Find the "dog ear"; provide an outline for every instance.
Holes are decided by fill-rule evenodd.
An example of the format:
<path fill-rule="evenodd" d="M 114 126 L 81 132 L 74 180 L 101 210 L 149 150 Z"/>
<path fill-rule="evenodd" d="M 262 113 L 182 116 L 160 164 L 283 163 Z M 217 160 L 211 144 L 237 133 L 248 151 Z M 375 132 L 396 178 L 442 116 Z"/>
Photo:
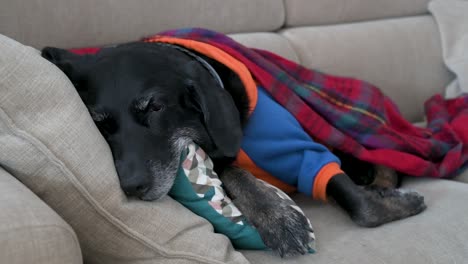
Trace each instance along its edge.
<path fill-rule="evenodd" d="M 58 48 L 50 47 L 45 47 L 42 51 L 41 55 L 46 59 L 56 65 L 59 69 L 63 71 L 72 82 L 77 90 L 80 91 L 80 83 L 84 76 L 90 62 L 90 55 L 78 55 L 71 52 L 67 50 Z"/>
<path fill-rule="evenodd" d="M 41 56 L 53 63 L 61 70 L 62 70 L 69 79 L 73 84 L 75 88 L 78 92 L 80 97 L 86 104 L 90 103 L 90 95 L 93 91 L 89 91 L 89 88 L 86 82 L 86 74 L 90 66 L 94 59 L 95 55 L 78 55 L 71 52 L 67 50 L 58 48 L 51 47 L 47 47 L 42 50 Z"/>
<path fill-rule="evenodd" d="M 239 112 L 231 96 L 227 91 L 220 87 L 211 87 L 213 86 L 200 87 L 196 84 L 192 83 L 189 86 L 190 95 L 198 107 L 197 107 L 203 114 L 205 126 L 211 139 L 214 143 L 216 147 L 215 151 L 210 153 L 210 157 L 214 159 L 219 158 L 228 157 L 232 158 L 236 157 L 240 148 L 242 137 L 242 131 Z"/>

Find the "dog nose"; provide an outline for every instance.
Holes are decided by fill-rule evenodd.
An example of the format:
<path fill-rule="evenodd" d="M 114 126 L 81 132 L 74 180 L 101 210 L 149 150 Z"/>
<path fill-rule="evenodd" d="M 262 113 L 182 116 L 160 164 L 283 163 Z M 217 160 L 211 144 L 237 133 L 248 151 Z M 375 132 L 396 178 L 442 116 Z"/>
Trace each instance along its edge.
<path fill-rule="evenodd" d="M 130 157 L 125 160 L 120 160 L 115 162 L 115 166 L 117 170 L 118 176 L 119 174 L 120 186 L 127 196 L 141 196 L 151 188 L 152 181 L 147 168 L 146 164 L 136 161 Z"/>
<path fill-rule="evenodd" d="M 149 190 L 150 186 L 150 181 L 145 179 L 148 177 L 138 177 L 140 178 L 144 178 L 144 180 L 135 180 L 121 181 L 121 187 L 125 194 L 129 196 L 139 196 L 143 194 Z"/>
<path fill-rule="evenodd" d="M 143 194 L 148 191 L 151 186 L 151 180 L 147 173 L 145 169 L 140 169 L 132 164 L 126 164 L 116 163 L 117 172 L 119 176 L 120 184 L 123 191 L 129 196 L 139 196 Z"/>

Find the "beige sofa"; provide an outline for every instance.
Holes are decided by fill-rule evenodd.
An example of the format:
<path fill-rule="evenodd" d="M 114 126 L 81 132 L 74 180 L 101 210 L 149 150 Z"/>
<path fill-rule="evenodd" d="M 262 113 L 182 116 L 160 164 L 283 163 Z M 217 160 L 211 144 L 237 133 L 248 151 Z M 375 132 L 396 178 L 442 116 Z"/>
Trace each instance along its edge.
<path fill-rule="evenodd" d="M 118 43 L 132 40 L 167 29 L 194 26 L 208 28 L 231 34 L 233 38 L 248 46 L 267 49 L 312 68 L 333 74 L 358 77 L 377 85 L 396 102 L 405 116 L 413 122 L 423 122 L 423 102 L 435 93 L 440 93 L 453 77 L 444 66 L 438 30 L 433 18 L 426 12 L 427 0 L 241 0 L 233 1 L 203 0 L 181 1 L 174 0 L 104 1 L 92 0 L 72 1 L 50 0 L 0 0 L 0 33 L 26 45 L 39 49 L 46 45 L 67 48 Z M 425 195 L 428 209 L 420 215 L 373 229 L 359 228 L 335 205 L 315 202 L 299 194 L 293 197 L 312 220 L 318 241 L 317 254 L 287 259 L 281 259 L 269 252 L 251 251 L 234 252 L 222 238 L 207 233 L 212 232 L 207 223 L 193 216 L 168 200 L 151 205 L 155 213 L 159 208 L 171 209 L 183 219 L 190 218 L 205 229 L 196 232 L 188 228 L 182 231 L 209 249 L 190 248 L 185 252 L 166 250 L 184 244 L 176 239 L 180 234 L 173 234 L 162 244 L 156 244 L 157 257 L 139 257 L 131 251 L 115 257 L 104 248 L 98 237 L 87 236 L 78 220 L 69 218 L 71 213 L 62 211 L 61 204 L 51 200 L 47 192 L 37 192 L 38 197 L 25 187 L 28 171 L 18 167 L 15 162 L 26 158 L 5 153 L 10 142 L 0 124 L 0 162 L 0 263 L 125 263 L 247 263 L 379 263 L 466 263 L 468 258 L 468 206 L 468 172 L 452 180 L 442 180 L 405 178 L 402 186 L 418 190 Z M 85 165 L 104 173 L 110 170 L 112 163 Z M 15 119 L 14 112 L 8 112 L 11 105 L 0 105 L 8 118 Z M 204 241 L 205 235 L 221 241 L 221 245 Z M 50 147 L 54 155 L 67 150 Z M 47 145 L 40 130 L 35 136 Z M 168 220 L 163 217 L 158 218 L 178 224 L 178 217 Z M 175 230 L 174 226 L 167 224 L 167 230 Z M 74 173 L 80 169 L 73 167 L 69 170 Z M 25 131 L 30 128 L 25 125 L 19 129 Z M 79 151 L 70 157 L 81 157 Z M 10 47 L 7 40 L 2 48 Z M 66 155 L 64 162 L 73 159 Z M 9 91 L 0 90 L 0 96 Z M 94 145 L 104 144 L 93 140 Z M 85 107 L 76 106 L 81 112 Z"/>

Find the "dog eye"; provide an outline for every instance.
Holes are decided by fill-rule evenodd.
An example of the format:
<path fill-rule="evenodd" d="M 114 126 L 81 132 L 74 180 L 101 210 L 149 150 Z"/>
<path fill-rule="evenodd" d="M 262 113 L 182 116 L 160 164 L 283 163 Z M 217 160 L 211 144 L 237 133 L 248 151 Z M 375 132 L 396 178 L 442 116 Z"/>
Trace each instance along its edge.
<path fill-rule="evenodd" d="M 91 116 L 96 125 L 100 131 L 104 136 L 115 133 L 118 128 L 117 129 L 117 124 L 111 115 L 111 114 L 106 111 L 102 108 L 100 107 L 96 107 L 88 106 L 88 109 Z"/>
<path fill-rule="evenodd" d="M 110 117 L 108 113 L 102 112 L 98 112 L 93 110 L 89 110 L 90 114 L 94 122 L 98 123 L 102 122 L 106 120 Z"/>
<path fill-rule="evenodd" d="M 95 122 L 98 128 L 102 134 L 106 137 L 115 133 L 117 130 L 118 129 L 117 124 L 114 119 L 110 118 L 109 118 L 99 122 Z"/>
<path fill-rule="evenodd" d="M 151 111 L 157 112 L 162 110 L 164 109 L 164 105 L 162 104 L 151 102 L 149 106 L 148 105 L 148 110 Z"/>
<path fill-rule="evenodd" d="M 164 109 L 164 104 L 162 104 L 156 101 L 154 97 L 147 96 L 149 97 L 138 99 L 140 100 L 135 100 L 133 103 L 133 111 L 137 114 L 143 114 L 151 112 L 156 112 L 160 111 Z"/>
<path fill-rule="evenodd" d="M 102 134 L 106 137 L 115 133 L 118 129 L 117 124 L 113 118 L 110 115 L 106 114 L 102 114 L 98 115 L 93 115 L 93 120 L 101 133 Z"/>

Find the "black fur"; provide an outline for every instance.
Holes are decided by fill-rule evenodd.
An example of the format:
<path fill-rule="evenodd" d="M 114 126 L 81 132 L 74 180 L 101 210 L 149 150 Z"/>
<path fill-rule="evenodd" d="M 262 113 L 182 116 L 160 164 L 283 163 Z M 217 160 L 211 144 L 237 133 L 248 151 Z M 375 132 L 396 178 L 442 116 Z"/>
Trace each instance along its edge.
<path fill-rule="evenodd" d="M 233 99 L 227 91 L 220 88 L 203 66 L 179 50 L 166 46 L 137 42 L 103 50 L 96 55 L 78 56 L 61 49 L 45 48 L 41 54 L 64 71 L 76 87 L 85 104 L 89 107 L 91 115 L 111 147 L 123 190 L 130 195 L 135 195 L 146 200 L 154 200 L 166 194 L 172 185 L 181 149 L 187 141 L 195 141 L 214 159 L 222 161 L 234 159 L 240 147 L 242 136 L 239 113 Z"/>
<path fill-rule="evenodd" d="M 122 189 L 129 195 L 137 196 L 145 200 L 155 200 L 166 194 L 172 186 L 175 177 L 181 151 L 189 141 L 193 141 L 202 147 L 215 162 L 215 168 L 236 204 L 259 231 L 266 244 L 282 255 L 304 254 L 308 240 L 307 219 L 282 203 L 280 199 L 248 172 L 230 165 L 239 150 L 242 137 L 242 127 L 248 120 L 248 97 L 240 79 L 229 69 L 217 62 L 201 55 L 218 73 L 226 90 L 223 90 L 204 65 L 193 57 L 169 45 L 136 42 L 102 50 L 97 55 L 79 56 L 58 48 L 44 48 L 42 55 L 63 70 L 76 87 L 97 126 L 111 147 Z M 334 176 L 326 188 L 328 192 L 358 225 L 372 227 L 420 213 L 425 207 L 423 198 L 416 193 L 376 187 L 358 187 L 346 174 Z M 357 178 L 365 180 L 372 165 L 362 163 L 361 169 L 353 171 Z M 347 163 L 353 168 L 353 161 Z"/>

